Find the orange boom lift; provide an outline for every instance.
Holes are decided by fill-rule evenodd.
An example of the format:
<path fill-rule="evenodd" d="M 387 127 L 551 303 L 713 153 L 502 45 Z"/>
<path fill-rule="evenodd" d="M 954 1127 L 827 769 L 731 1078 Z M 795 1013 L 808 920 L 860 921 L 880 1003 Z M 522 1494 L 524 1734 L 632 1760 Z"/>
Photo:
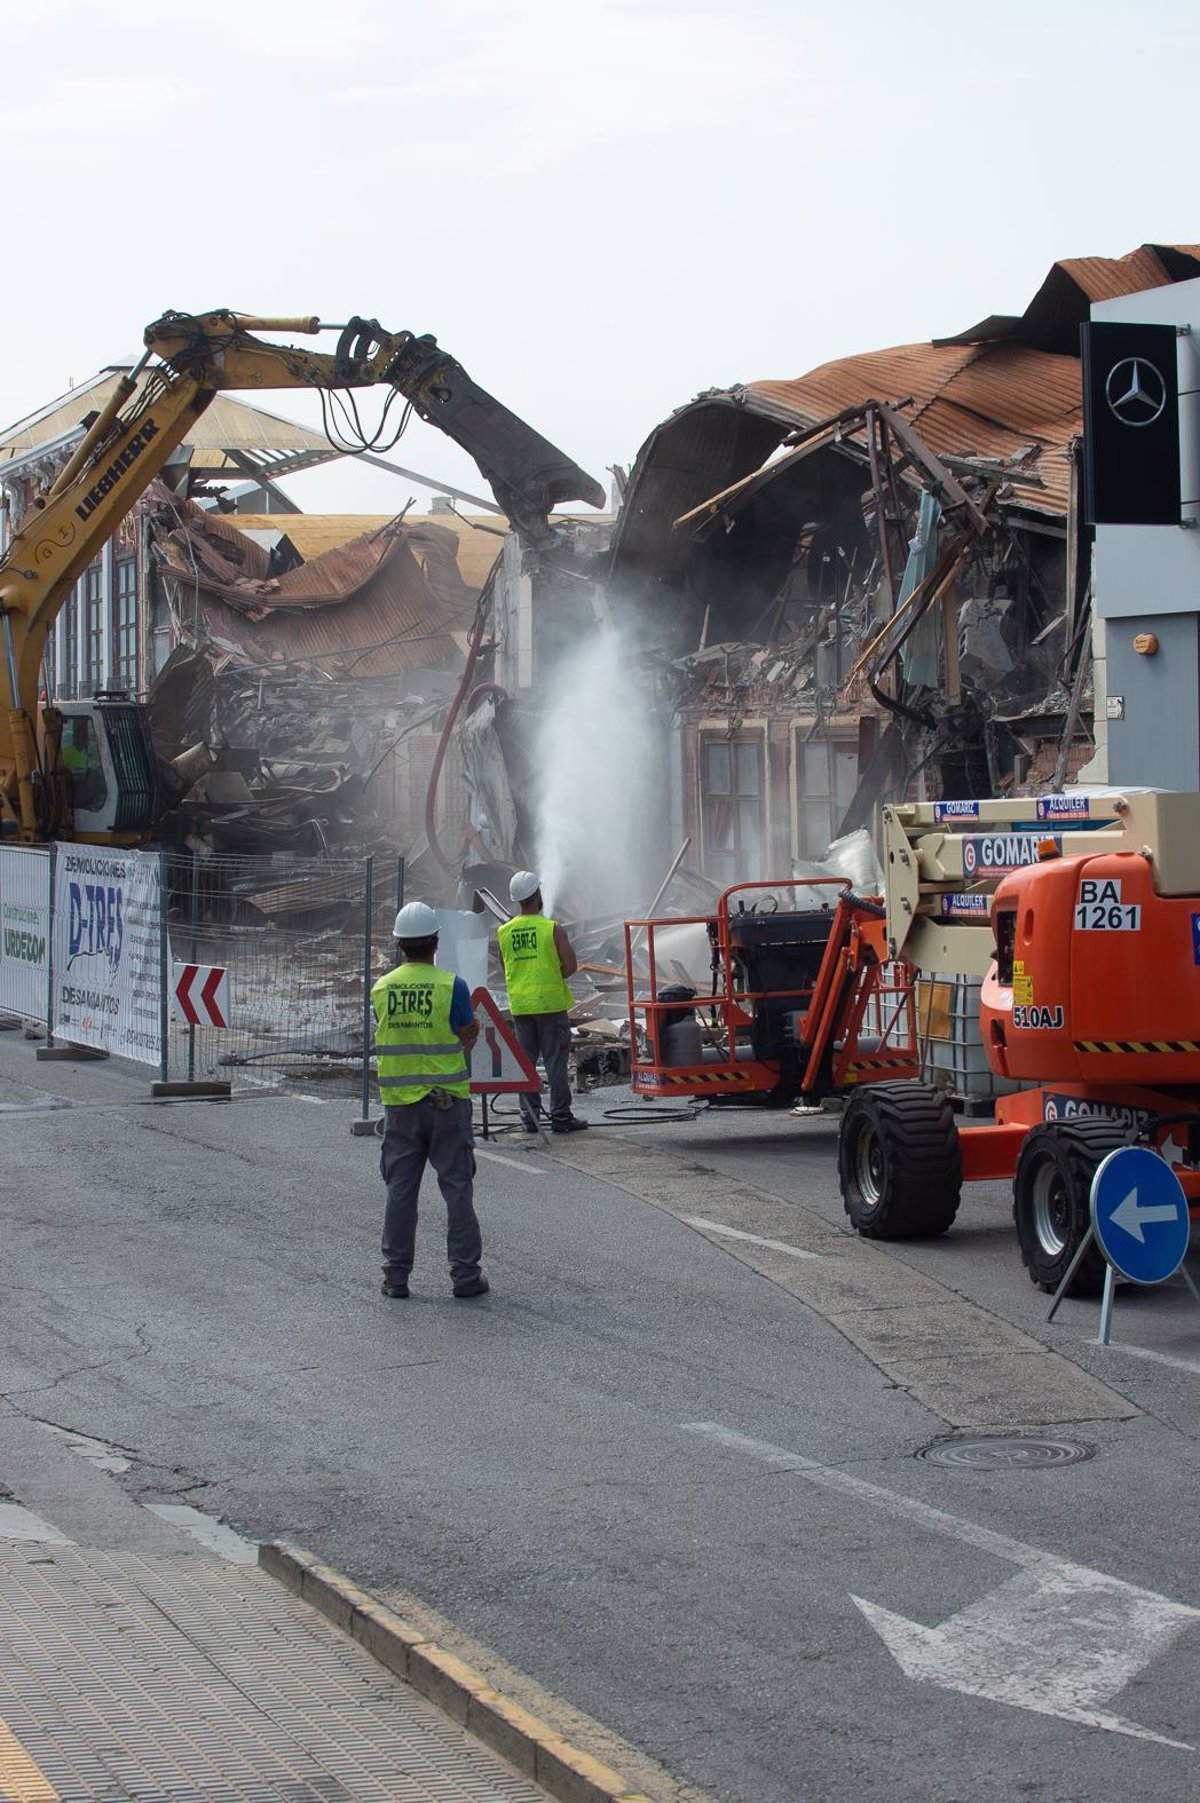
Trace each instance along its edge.
<path fill-rule="evenodd" d="M 1200 1212 L 1200 796 L 1192 794 L 1101 794 L 962 804 L 954 817 L 927 803 L 886 809 L 887 948 L 929 970 L 981 975 L 979 1018 L 983 1052 L 994 1075 L 1022 1086 L 996 1099 L 993 1121 L 958 1121 L 945 1094 L 918 1082 L 888 1083 L 852 1097 L 843 1114 L 839 1150 L 840 1188 L 853 1224 L 864 1235 L 891 1239 L 943 1232 L 955 1218 L 962 1182 L 1010 1178 L 1021 1254 L 1035 1284 L 1057 1290 L 1089 1229 L 1091 1180 L 1101 1160 L 1120 1145 L 1137 1141 L 1158 1151 L 1177 1172 L 1194 1220 Z M 1071 1281 L 1076 1292 L 1095 1292 L 1103 1282 L 1104 1260 L 1092 1244 Z M 978 919 L 970 898 L 990 894 L 990 908 Z"/>

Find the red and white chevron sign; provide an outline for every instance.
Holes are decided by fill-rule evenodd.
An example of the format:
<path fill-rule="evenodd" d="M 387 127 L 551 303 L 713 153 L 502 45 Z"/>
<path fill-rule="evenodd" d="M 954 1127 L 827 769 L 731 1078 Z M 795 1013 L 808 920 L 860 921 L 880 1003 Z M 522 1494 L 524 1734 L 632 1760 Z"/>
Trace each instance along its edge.
<path fill-rule="evenodd" d="M 224 967 L 207 967 L 194 964 L 175 964 L 174 969 L 175 982 L 174 993 L 178 1015 L 190 1026 L 209 1026 L 223 1028 L 228 1027 L 229 1005 L 228 969 Z"/>

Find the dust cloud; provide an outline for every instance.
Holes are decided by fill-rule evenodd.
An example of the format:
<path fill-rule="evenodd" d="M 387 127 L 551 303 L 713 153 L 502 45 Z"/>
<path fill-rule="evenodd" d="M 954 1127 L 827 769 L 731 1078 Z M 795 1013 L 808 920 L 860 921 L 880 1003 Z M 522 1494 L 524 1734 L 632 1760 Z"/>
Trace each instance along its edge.
<path fill-rule="evenodd" d="M 542 719 L 537 736 L 538 795 L 536 809 L 537 853 L 547 907 L 571 919 L 638 915 L 647 905 L 670 860 L 664 853 L 657 862 L 645 846 L 657 765 L 664 756 L 653 729 L 650 698 L 636 664 L 623 659 L 620 635 L 609 626 L 592 633 L 555 669 L 550 685 L 557 698 Z"/>

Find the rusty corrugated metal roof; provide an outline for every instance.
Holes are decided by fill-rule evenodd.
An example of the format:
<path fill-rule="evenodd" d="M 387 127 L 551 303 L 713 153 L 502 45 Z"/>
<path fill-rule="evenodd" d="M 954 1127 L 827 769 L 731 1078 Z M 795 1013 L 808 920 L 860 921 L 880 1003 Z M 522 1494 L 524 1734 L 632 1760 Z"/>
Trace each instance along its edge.
<path fill-rule="evenodd" d="M 933 452 L 1012 464 L 1012 499 L 1029 512 L 1062 519 L 1068 510 L 1071 441 L 1083 432 L 1079 331 L 1093 301 L 1200 276 L 1200 245 L 1145 245 L 1123 257 L 1066 259 L 1054 265 L 1022 316 L 994 315 L 958 336 L 866 353 L 826 363 L 793 380 L 766 380 L 702 395 L 657 427 L 638 452 L 612 545 L 612 569 L 665 571 L 686 556 L 686 539 L 672 531 L 672 522 L 759 467 L 792 429 L 813 427 L 874 398 L 900 406 Z"/>
<path fill-rule="evenodd" d="M 1021 431 L 1045 431 L 1056 437 L 1078 417 L 1081 401 L 1079 369 L 1074 359 L 1028 350 L 1019 345 L 999 344 L 966 362 L 941 392 L 956 404 L 994 423 Z"/>
<path fill-rule="evenodd" d="M 380 676 L 461 661 L 461 649 L 454 635 L 471 623 L 477 597 L 458 572 L 455 535 L 438 525 L 401 523 L 357 539 L 276 578 L 267 577 L 267 552 L 227 519 L 173 498 L 161 483 L 152 490 L 155 553 L 161 569 L 177 581 L 183 622 L 193 624 L 215 649 L 249 665 L 310 665 L 331 675 Z"/>
<path fill-rule="evenodd" d="M 912 399 L 904 413 L 935 453 L 1004 461 L 1029 460 L 1025 482 L 1018 471 L 1011 478 L 1022 505 L 1038 513 L 1060 516 L 1066 513 L 1070 479 L 1068 451 L 1071 439 L 1083 430 L 1079 363 L 1074 358 L 1056 356 L 1007 341 L 990 345 L 910 346 L 838 360 L 793 381 L 752 383 L 745 392 L 751 402 L 761 396 L 779 416 L 788 416 L 796 426 L 808 427 L 874 398 L 894 404 Z"/>
<path fill-rule="evenodd" d="M 1079 355 L 1079 328 L 1088 318 L 1092 303 L 1200 277 L 1200 247 L 1185 245 L 1144 245 L 1120 258 L 1064 258 L 1053 265 L 1022 316 L 994 316 L 942 343 L 977 343 L 1013 338 L 1034 349 L 1072 356 Z"/>
<path fill-rule="evenodd" d="M 371 535 L 390 525 L 394 516 L 283 514 L 236 514 L 227 519 L 244 533 L 271 531 L 283 532 L 306 562 L 364 535 Z M 464 582 L 474 591 L 481 591 L 500 551 L 506 531 L 495 532 L 502 516 L 477 516 L 449 514 L 417 515 L 410 512 L 404 516 L 407 527 L 414 528 L 426 525 L 453 535 L 457 544 L 456 560 Z"/>
<path fill-rule="evenodd" d="M 978 354 L 978 346 L 936 348 L 923 343 L 863 354 L 827 363 L 792 381 L 769 380 L 750 383 L 746 393 L 774 403 L 790 415 L 795 415 L 799 405 L 806 421 L 813 407 L 820 409 L 816 417 L 827 418 L 870 397 L 895 402 L 911 399 L 918 410 L 932 400 L 958 372 L 971 363 Z"/>
<path fill-rule="evenodd" d="M 1055 267 L 1063 271 L 1078 286 L 1091 302 L 1112 298 L 1169 284 L 1171 279 L 1151 247 L 1144 246 L 1117 259 L 1089 257 L 1059 260 Z"/>

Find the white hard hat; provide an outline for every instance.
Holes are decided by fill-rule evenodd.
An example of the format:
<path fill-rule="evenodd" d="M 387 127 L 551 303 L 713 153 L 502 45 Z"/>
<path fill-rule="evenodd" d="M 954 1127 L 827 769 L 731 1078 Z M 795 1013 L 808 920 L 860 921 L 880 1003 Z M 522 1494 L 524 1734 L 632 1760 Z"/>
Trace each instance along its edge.
<path fill-rule="evenodd" d="M 527 870 L 517 872 L 511 879 L 509 887 L 510 899 L 515 904 L 520 904 L 531 898 L 540 889 L 540 878 L 535 872 Z"/>
<path fill-rule="evenodd" d="M 437 935 L 439 930 L 437 916 L 434 910 L 424 902 L 414 901 L 401 908 L 395 917 L 394 936 L 397 940 L 423 940 Z"/>

